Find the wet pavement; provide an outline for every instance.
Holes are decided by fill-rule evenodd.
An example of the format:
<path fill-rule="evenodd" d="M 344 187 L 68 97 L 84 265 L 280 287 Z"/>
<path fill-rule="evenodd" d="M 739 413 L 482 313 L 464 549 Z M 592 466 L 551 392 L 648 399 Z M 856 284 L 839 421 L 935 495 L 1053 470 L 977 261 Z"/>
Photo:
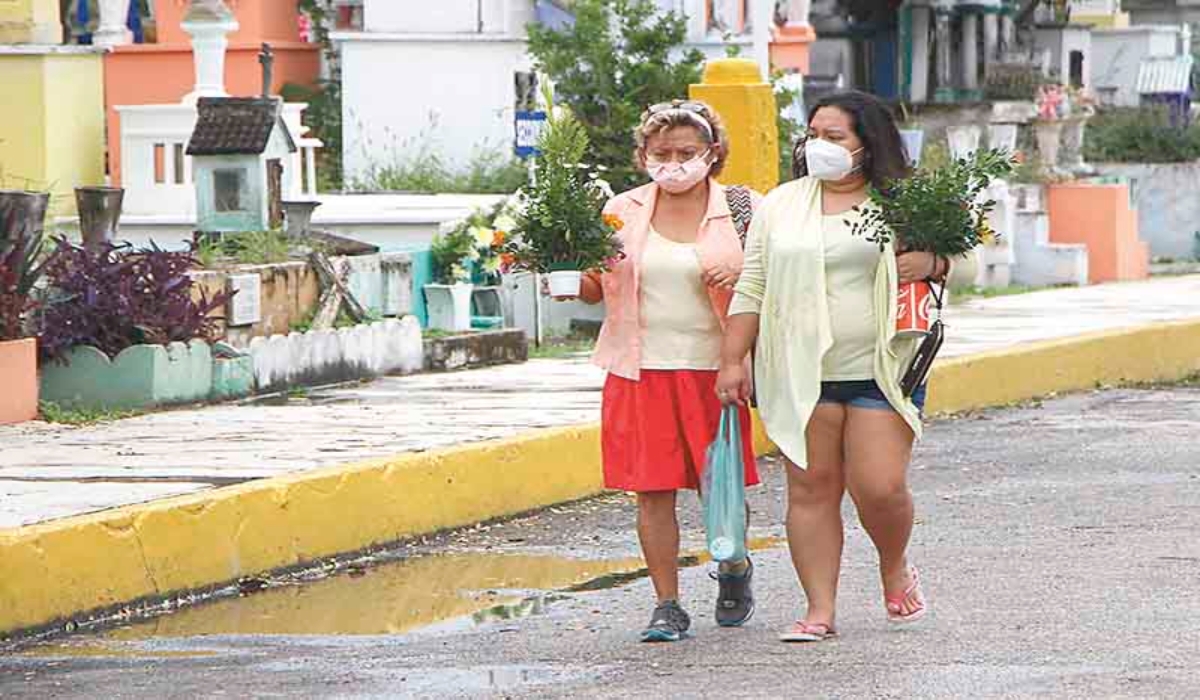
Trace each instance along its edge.
<path fill-rule="evenodd" d="M 751 491 L 759 613 L 744 630 L 720 630 L 711 619 L 715 584 L 701 555 L 685 560 L 682 600 L 693 616 L 694 637 L 676 645 L 637 645 L 636 633 L 648 618 L 653 597 L 638 558 L 631 499 L 621 493 L 556 508 L 522 519 L 432 537 L 350 561 L 270 580 L 264 590 L 105 630 L 90 630 L 0 655 L 0 698 L 395 697 L 612 697 L 646 696 L 743 698 L 1195 698 L 1200 690 L 1200 387 L 1090 393 L 933 423 L 914 460 L 913 481 L 919 510 L 912 555 L 921 566 L 934 613 L 921 626 L 901 632 L 887 628 L 869 541 L 850 517 L 839 613 L 840 639 L 811 646 L 785 646 L 774 638 L 798 613 L 802 602 L 781 537 L 782 466 L 767 460 L 764 486 Z M 702 531 L 694 498 L 681 499 L 685 551 L 700 551 Z"/>
<path fill-rule="evenodd" d="M 87 427 L 71 427 L 33 423 L 0 428 L 0 528 L 13 527 L 317 468 L 516 435 L 532 430 L 598 421 L 603 372 L 577 357 L 459 372 L 385 378 L 364 384 L 302 393 L 279 401 L 183 408 Z M 1200 318 L 1200 274 L 1137 282 L 1054 289 L 1005 297 L 971 300 L 950 309 L 944 358 L 998 350 L 1027 343 L 1165 321 Z"/>

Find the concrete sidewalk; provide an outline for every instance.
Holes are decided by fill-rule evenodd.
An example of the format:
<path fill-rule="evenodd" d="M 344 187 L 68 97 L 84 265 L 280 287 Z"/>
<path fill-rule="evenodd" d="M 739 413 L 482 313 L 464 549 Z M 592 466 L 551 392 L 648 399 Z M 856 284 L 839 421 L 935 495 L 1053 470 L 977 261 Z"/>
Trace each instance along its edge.
<path fill-rule="evenodd" d="M 449 374 L 388 377 L 368 384 L 314 392 L 301 397 L 246 404 L 174 410 L 83 428 L 34 423 L 0 428 L 0 528 L 8 528 L 318 468 L 517 435 L 533 429 L 575 425 L 597 420 L 603 374 L 580 357 L 567 360 L 533 360 L 526 364 Z M 1019 347 L 1029 343 L 1168 321 L 1200 319 L 1200 274 L 1141 282 L 1060 289 L 974 301 L 951 307 L 948 313 L 949 337 L 943 356 L 949 358 Z"/>

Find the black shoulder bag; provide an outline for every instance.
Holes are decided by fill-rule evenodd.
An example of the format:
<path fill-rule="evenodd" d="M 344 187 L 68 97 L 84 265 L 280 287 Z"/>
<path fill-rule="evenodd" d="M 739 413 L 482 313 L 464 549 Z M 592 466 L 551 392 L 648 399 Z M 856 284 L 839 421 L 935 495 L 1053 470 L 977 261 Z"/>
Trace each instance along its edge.
<path fill-rule="evenodd" d="M 902 377 L 900 383 L 903 395 L 908 398 L 921 386 L 925 383 L 935 358 L 943 343 L 944 337 L 944 325 L 941 319 L 941 313 L 943 306 L 944 288 L 938 292 L 938 285 L 931 283 L 931 290 L 938 313 L 937 319 L 932 323 L 928 332 L 922 340 L 908 368 Z"/>

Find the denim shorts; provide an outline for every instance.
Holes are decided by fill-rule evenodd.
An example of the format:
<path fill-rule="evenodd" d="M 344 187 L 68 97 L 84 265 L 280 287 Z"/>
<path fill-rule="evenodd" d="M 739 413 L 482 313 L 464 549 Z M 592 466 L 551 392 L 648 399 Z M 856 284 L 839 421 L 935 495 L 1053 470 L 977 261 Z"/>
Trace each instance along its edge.
<path fill-rule="evenodd" d="M 860 380 L 858 381 L 834 381 L 822 382 L 819 403 L 835 403 L 857 408 L 891 410 L 892 406 L 874 380 Z M 926 394 L 926 385 L 920 385 L 910 398 L 919 411 L 924 409 Z"/>

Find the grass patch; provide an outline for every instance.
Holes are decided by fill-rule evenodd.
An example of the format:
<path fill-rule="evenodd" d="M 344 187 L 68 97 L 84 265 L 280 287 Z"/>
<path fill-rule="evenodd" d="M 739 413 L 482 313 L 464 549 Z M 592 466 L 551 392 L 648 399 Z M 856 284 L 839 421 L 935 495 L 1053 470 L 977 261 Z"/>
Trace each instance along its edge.
<path fill-rule="evenodd" d="M 204 236 L 193 245 L 192 254 L 204 267 L 211 268 L 222 262 L 252 265 L 261 265 L 285 262 L 291 259 L 292 243 L 282 230 L 267 230 L 236 233 L 224 233 L 220 237 Z"/>
<path fill-rule="evenodd" d="M 952 303 L 962 303 L 976 299 L 984 299 L 1017 295 L 1046 290 L 1069 285 L 1060 285 L 1044 287 L 1025 285 L 1012 285 L 1004 287 L 979 287 L 971 285 L 969 286 L 952 288 Z"/>
<path fill-rule="evenodd" d="M 582 353 L 590 353 L 594 347 L 595 341 L 589 338 L 576 336 L 559 338 L 546 339 L 540 347 L 529 347 L 529 359 L 560 359 L 577 356 Z"/>
<path fill-rule="evenodd" d="M 134 409 L 84 408 L 65 408 L 54 402 L 43 400 L 40 404 L 40 418 L 45 422 L 59 424 L 81 426 L 113 421 L 141 415 L 145 412 Z"/>
<path fill-rule="evenodd" d="M 446 163 L 439 154 L 425 144 L 413 151 L 401 155 L 397 152 L 390 163 L 372 166 L 365 177 L 352 183 L 351 189 L 357 191 L 409 192 L 414 193 L 509 194 L 525 186 L 528 181 L 527 165 L 500 150 L 478 149 L 466 167 L 456 168 Z"/>

